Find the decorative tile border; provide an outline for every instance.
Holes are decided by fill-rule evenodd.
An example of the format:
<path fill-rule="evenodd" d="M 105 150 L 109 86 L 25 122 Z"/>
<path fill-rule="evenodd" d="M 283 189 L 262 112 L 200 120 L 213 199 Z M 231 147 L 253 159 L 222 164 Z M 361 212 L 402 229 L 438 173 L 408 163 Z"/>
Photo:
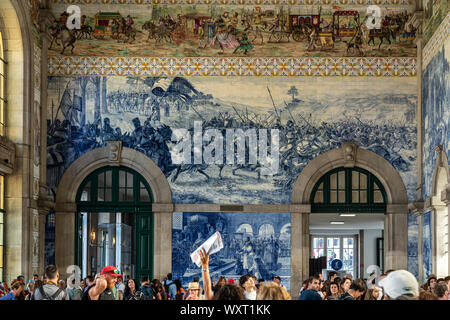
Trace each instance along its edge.
<path fill-rule="evenodd" d="M 53 3 L 66 5 L 75 4 L 83 5 L 94 4 L 106 4 L 131 5 L 135 4 L 142 5 L 180 5 L 198 5 L 202 4 L 209 5 L 332 5 L 357 6 L 378 5 L 407 6 L 414 5 L 414 0 L 53 0 Z"/>
<path fill-rule="evenodd" d="M 448 13 L 446 17 L 439 27 L 438 27 L 433 35 L 426 45 L 423 49 L 422 54 L 422 69 L 424 70 L 429 63 L 439 50 L 440 51 L 444 43 L 450 35 L 450 13 Z"/>
<path fill-rule="evenodd" d="M 151 57 L 108 57 L 57 56 L 49 57 L 48 70 L 50 76 L 362 76 L 385 77 L 408 77 L 417 75 L 417 58 L 413 57 L 403 58 L 366 58 L 362 57 L 336 58 L 220 58 L 186 57 L 181 58 L 163 57 L 159 58 Z"/>

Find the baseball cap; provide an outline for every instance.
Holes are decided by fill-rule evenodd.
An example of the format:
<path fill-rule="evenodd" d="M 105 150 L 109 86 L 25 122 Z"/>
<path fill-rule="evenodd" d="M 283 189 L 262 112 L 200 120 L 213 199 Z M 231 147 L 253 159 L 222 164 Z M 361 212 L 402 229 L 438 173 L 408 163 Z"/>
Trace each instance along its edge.
<path fill-rule="evenodd" d="M 379 286 L 383 287 L 383 292 L 393 299 L 395 299 L 402 295 L 408 294 L 414 297 L 418 297 L 419 293 L 419 286 L 417 281 L 413 274 L 405 270 L 398 270 L 392 272 L 388 274 L 386 278 L 379 281 Z"/>
<path fill-rule="evenodd" d="M 112 266 L 107 266 L 103 268 L 101 272 L 101 275 L 107 274 L 112 275 L 117 277 L 121 277 L 122 276 L 119 272 L 119 271 L 116 267 Z"/>

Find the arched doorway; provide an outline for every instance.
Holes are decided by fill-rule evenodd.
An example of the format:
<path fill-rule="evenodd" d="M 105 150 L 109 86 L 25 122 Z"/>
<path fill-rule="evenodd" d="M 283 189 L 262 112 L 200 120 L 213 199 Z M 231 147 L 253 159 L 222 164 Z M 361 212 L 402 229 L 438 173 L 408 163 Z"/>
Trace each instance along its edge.
<path fill-rule="evenodd" d="M 382 235 L 387 202 L 386 191 L 378 178 L 365 169 L 356 167 L 350 168 L 340 167 L 331 170 L 322 176 L 315 185 L 310 196 L 311 210 L 310 222 L 311 240 L 311 259 L 319 259 L 326 256 L 326 270 L 332 270 L 332 260 L 337 259 L 342 260 L 342 268 L 339 272 L 343 275 L 350 274 L 355 278 L 364 276 L 366 270 L 360 270 L 360 266 L 378 265 L 382 273 L 384 268 L 382 255 L 375 249 L 380 238 L 382 242 Z M 309 272 L 324 272 L 320 269 Z"/>
<path fill-rule="evenodd" d="M 387 160 L 373 152 L 359 148 L 355 142 L 343 142 L 342 147 L 328 151 L 314 158 L 302 171 L 294 185 L 291 201 L 291 223 L 292 227 L 291 240 L 291 280 L 293 284 L 301 284 L 310 274 L 311 241 L 310 222 L 313 208 L 318 209 L 311 198 L 315 189 L 314 197 L 319 196 L 320 180 L 328 174 L 333 174 L 332 170 L 348 169 L 353 169 L 357 172 L 366 171 L 376 178 L 377 182 L 373 190 L 380 190 L 384 203 L 374 204 L 374 208 L 381 205 L 385 212 L 375 212 L 371 214 L 380 216 L 384 229 L 383 244 L 379 249 L 384 261 L 384 269 L 407 269 L 407 227 L 408 199 L 406 189 L 401 176 Z M 354 190 L 358 197 L 364 197 L 364 188 L 359 187 Z M 338 196 L 335 200 L 339 201 L 339 192 L 345 191 L 338 186 L 334 190 Z M 344 195 L 342 206 L 344 207 L 352 204 L 346 203 L 347 199 Z M 367 204 L 362 203 L 360 209 Z M 292 290 L 300 289 L 300 285 Z M 381 195 L 377 191 L 377 197 Z M 364 266 L 359 266 L 364 270 Z M 344 170 L 343 175 L 347 174 Z M 368 217 L 368 215 L 359 216 Z M 361 248 L 352 248 L 356 250 Z"/>
<path fill-rule="evenodd" d="M 75 230 L 75 262 L 81 269 L 83 277 L 99 273 L 104 266 L 111 265 L 116 266 L 123 274 L 125 278 L 129 277 L 140 279 L 141 275 L 153 276 L 153 221 L 152 208 L 153 196 L 149 185 L 141 175 L 135 171 L 126 167 L 116 167 L 106 166 L 92 172 L 81 184 L 78 190 L 76 199 L 77 207 Z"/>
<path fill-rule="evenodd" d="M 173 206 L 172 201 L 172 193 L 168 182 L 160 168 L 149 158 L 144 154 L 132 149 L 122 146 L 121 141 L 109 141 L 105 147 L 95 149 L 86 153 L 72 163 L 66 170 L 56 190 L 55 225 L 55 262 L 59 269 L 61 278 L 69 277 L 68 267 L 80 262 L 75 249 L 77 236 L 75 235 L 76 225 L 80 223 L 77 218 L 78 209 L 77 198 L 84 182 L 88 181 L 91 174 L 106 167 L 128 168 L 138 173 L 147 183 L 152 196 L 151 209 L 152 213 L 152 224 L 144 220 L 140 221 L 143 229 L 148 228 L 146 241 L 150 241 L 150 235 L 153 244 L 152 257 L 148 256 L 147 264 L 153 263 L 151 269 L 149 264 L 147 270 L 153 270 L 153 278 L 163 278 L 171 269 L 171 256 L 163 254 L 172 247 L 171 230 L 172 219 L 167 219 L 171 214 Z M 150 231 L 150 225 L 154 225 L 153 232 Z"/>
<path fill-rule="evenodd" d="M 441 145 L 434 147 L 437 152 L 435 165 L 433 173 L 432 197 L 426 203 L 425 210 L 432 210 L 431 219 L 432 241 L 431 245 L 432 249 L 431 253 L 427 255 L 423 254 L 423 260 L 427 260 L 431 260 L 432 272 L 439 277 L 444 277 L 448 275 L 450 271 L 449 242 L 449 217 L 450 174 L 449 161 L 447 155 Z M 424 268 L 424 277 L 429 275 Z M 427 262 L 423 261 L 423 265 Z"/>

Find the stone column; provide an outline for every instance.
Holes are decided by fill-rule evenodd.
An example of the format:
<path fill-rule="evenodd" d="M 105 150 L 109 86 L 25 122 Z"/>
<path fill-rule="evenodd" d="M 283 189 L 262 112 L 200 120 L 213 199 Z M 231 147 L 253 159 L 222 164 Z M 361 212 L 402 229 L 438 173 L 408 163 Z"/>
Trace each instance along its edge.
<path fill-rule="evenodd" d="M 418 223 L 418 256 L 419 284 L 423 281 L 424 276 L 423 267 L 423 211 L 417 213 Z"/>
<path fill-rule="evenodd" d="M 41 96 L 40 95 L 41 114 L 41 133 L 40 139 L 41 143 L 40 148 L 40 169 L 39 192 L 39 198 L 43 200 L 47 200 L 46 168 L 47 156 L 47 121 L 48 117 L 47 113 L 48 99 L 47 93 L 48 81 L 48 49 L 51 39 L 51 33 L 49 29 L 54 20 L 53 15 L 48 9 L 39 9 L 39 16 L 40 34 L 42 50 L 41 51 L 41 77 L 40 82 L 41 86 L 40 90 Z"/>
<path fill-rule="evenodd" d="M 66 272 L 68 266 L 74 265 L 75 255 L 75 226 L 76 204 L 66 204 L 56 206 L 55 219 L 55 263 L 59 271 L 61 279 L 65 279 L 69 276 Z"/>
<path fill-rule="evenodd" d="M 420 283 L 423 276 L 423 251 L 422 253 L 423 247 L 422 249 L 423 244 L 422 225 L 422 217 L 424 210 L 424 201 L 416 201 L 414 202 L 413 202 L 408 205 L 410 212 L 410 213 L 415 215 L 417 219 L 418 231 L 418 248 L 417 257 L 418 277 Z"/>
<path fill-rule="evenodd" d="M 290 293 L 292 298 L 297 299 L 303 280 L 309 277 L 310 242 L 310 234 L 309 230 L 311 206 L 309 205 L 291 205 L 291 281 L 291 289 Z"/>
<path fill-rule="evenodd" d="M 448 228 L 447 232 L 448 232 L 449 239 L 450 240 L 450 194 L 450 185 L 449 183 L 446 187 L 446 189 L 441 192 L 441 201 L 445 203 L 447 208 L 448 218 Z M 447 274 L 450 275 L 450 241 L 449 241 L 448 242 L 448 246 L 447 250 L 448 254 L 448 270 Z"/>
<path fill-rule="evenodd" d="M 15 144 L 14 172 L 5 177 L 5 209 L 7 213 L 5 217 L 5 281 L 9 282 L 20 274 L 29 277 L 31 272 L 31 230 L 32 214 L 30 208 L 30 189 L 32 176 L 30 166 L 32 159 L 30 152 L 30 108 L 33 97 L 33 82 L 31 76 L 31 68 L 33 61 L 32 51 L 33 47 L 30 36 L 30 22 L 26 14 L 27 7 L 24 1 L 2 1 L 0 5 L 0 13 L 4 26 L 3 31 L 6 66 L 6 78 L 5 95 L 8 102 L 5 107 L 6 139 Z"/>
<path fill-rule="evenodd" d="M 154 277 L 158 279 L 163 279 L 168 273 L 172 272 L 172 211 L 166 210 L 165 212 L 157 211 L 159 206 L 155 205 L 154 209 L 154 253 L 153 251 L 154 259 L 153 263 L 154 271 Z"/>
<path fill-rule="evenodd" d="M 416 151 L 417 157 L 417 184 L 416 188 L 417 194 L 417 200 L 423 200 L 423 130 L 422 107 L 422 52 L 423 40 L 421 30 L 419 27 L 415 42 L 417 46 L 417 96 L 416 117 L 417 139 L 417 147 Z M 423 21 L 419 18 L 420 23 Z"/>
<path fill-rule="evenodd" d="M 403 269 L 407 270 L 407 257 L 408 235 L 408 224 L 407 222 L 408 208 L 407 204 L 403 205 L 394 205 L 390 204 L 387 207 L 385 218 L 385 270 L 394 269 Z"/>

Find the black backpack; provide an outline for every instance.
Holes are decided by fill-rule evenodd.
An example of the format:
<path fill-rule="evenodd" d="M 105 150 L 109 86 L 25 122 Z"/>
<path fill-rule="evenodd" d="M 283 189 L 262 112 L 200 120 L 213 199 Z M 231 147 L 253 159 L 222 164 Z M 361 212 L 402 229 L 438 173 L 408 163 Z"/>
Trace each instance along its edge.
<path fill-rule="evenodd" d="M 172 297 L 170 291 L 170 286 L 175 285 L 176 287 L 176 284 L 171 280 L 166 280 L 164 283 L 164 290 L 166 294 L 167 300 L 172 300 L 176 298 L 174 297 Z"/>
<path fill-rule="evenodd" d="M 82 301 L 87 301 L 91 300 L 89 296 L 89 291 L 94 285 L 95 287 L 95 284 L 90 286 L 87 288 L 88 289 L 84 291 L 81 298 Z"/>

